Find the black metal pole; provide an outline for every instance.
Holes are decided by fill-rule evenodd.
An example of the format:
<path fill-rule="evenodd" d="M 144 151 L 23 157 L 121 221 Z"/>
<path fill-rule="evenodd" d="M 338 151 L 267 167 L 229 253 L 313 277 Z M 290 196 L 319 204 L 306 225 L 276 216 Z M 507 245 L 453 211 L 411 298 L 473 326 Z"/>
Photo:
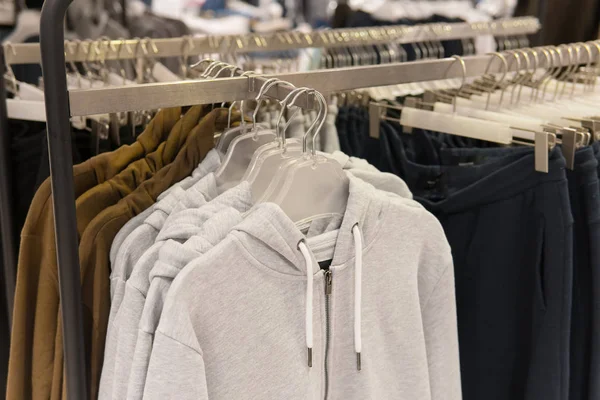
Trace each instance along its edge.
<path fill-rule="evenodd" d="M 6 66 L 4 56 L 4 49 L 0 45 L 0 233 L 2 240 L 2 250 L 3 274 L 5 282 L 6 300 L 8 313 L 9 329 L 12 324 L 17 265 L 17 246 L 15 240 L 17 234 L 14 222 L 13 193 L 11 159 L 11 138 L 8 127 L 8 118 L 6 100 L 6 90 L 4 78 L 6 71 Z"/>
<path fill-rule="evenodd" d="M 128 29 L 127 9 L 127 0 L 121 0 L 122 16 L 122 26 L 127 29 Z"/>
<path fill-rule="evenodd" d="M 84 400 L 88 398 L 86 375 L 84 335 L 82 319 L 82 310 L 79 260 L 72 163 L 70 111 L 65 68 L 64 41 L 64 19 L 71 0 L 46 0 L 42 8 L 40 28 L 40 42 L 45 99 L 51 177 L 53 197 L 56 239 L 63 331 L 64 355 L 68 400 Z"/>

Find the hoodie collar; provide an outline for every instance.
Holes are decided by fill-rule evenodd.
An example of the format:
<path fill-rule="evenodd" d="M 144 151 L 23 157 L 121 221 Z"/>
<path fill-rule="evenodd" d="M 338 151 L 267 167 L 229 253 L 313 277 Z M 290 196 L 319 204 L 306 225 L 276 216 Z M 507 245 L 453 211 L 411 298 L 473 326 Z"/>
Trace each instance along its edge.
<path fill-rule="evenodd" d="M 242 240 L 247 251 L 262 264 L 281 273 L 290 275 L 306 275 L 306 263 L 304 257 L 298 247 L 299 243 L 307 239 L 296 225 L 281 209 L 278 205 L 271 203 L 264 203 L 256 206 L 240 224 L 234 228 L 233 234 Z M 370 185 L 347 173 L 350 181 L 349 188 L 349 196 L 346 210 L 337 234 L 332 265 L 341 265 L 355 257 L 354 240 L 352 230 L 357 223 L 364 239 L 365 247 L 372 241 L 381 220 L 383 208 L 390 200 L 384 195 L 377 195 L 378 191 Z M 318 243 L 318 236 L 308 241 L 309 245 Z M 316 261 L 313 265 L 314 274 L 319 271 L 319 267 Z M 273 262 L 278 258 L 285 262 L 281 263 Z"/>

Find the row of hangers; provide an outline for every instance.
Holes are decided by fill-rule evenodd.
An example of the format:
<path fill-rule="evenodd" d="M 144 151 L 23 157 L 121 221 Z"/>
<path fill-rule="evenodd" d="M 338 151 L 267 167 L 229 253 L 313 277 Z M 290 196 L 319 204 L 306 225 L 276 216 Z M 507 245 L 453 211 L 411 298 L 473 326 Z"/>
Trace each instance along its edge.
<path fill-rule="evenodd" d="M 560 143 L 569 168 L 573 169 L 575 150 L 600 139 L 600 114 L 597 110 L 600 96 L 595 90 L 600 58 L 600 45 L 597 41 L 552 47 L 530 48 L 494 53 L 484 75 L 467 84 L 466 64 L 461 56 L 454 56 L 455 62 L 451 65 L 460 64 L 463 78 L 459 88 L 444 82 L 437 87 L 431 83 L 427 89 L 423 88 L 421 97 L 407 96 L 402 104 L 395 102 L 390 106 L 379 101 L 370 103 L 371 120 L 387 119 L 396 120 L 403 126 L 406 133 L 415 128 L 472 138 L 505 145 L 517 144 L 536 146 L 536 171 L 548 172 L 548 150 Z M 502 73 L 500 77 L 487 73 L 495 59 L 501 63 Z M 391 108 L 402 111 L 399 119 L 387 116 L 385 110 Z M 378 137 L 378 122 L 371 123 L 371 136 Z M 540 57 L 544 57 L 546 68 L 539 68 Z M 516 73 L 509 72 L 516 63 Z M 565 51 L 568 58 L 565 63 Z"/>
<path fill-rule="evenodd" d="M 308 221 L 333 215 L 343 215 L 347 202 L 349 186 L 348 180 L 339 163 L 327 154 L 316 151 L 315 143 L 327 116 L 327 103 L 325 97 L 316 90 L 305 87 L 297 88 L 290 83 L 276 78 L 266 80 L 260 89 L 256 98 L 256 106 L 252 113 L 252 126 L 244 125 L 222 132 L 215 148 L 223 154 L 223 163 L 215 174 L 218 186 L 222 189 L 227 189 L 243 181 L 250 182 L 254 203 L 272 202 L 278 204 L 294 222 L 300 225 Z M 277 86 L 288 87 L 290 91 L 286 98 L 279 102 L 280 112 L 275 129 L 269 129 L 257 123 L 257 116 L 268 91 Z M 286 139 L 285 131 L 296 112 L 300 112 L 300 106 L 306 107 L 310 102 L 302 100 L 311 98 L 317 109 L 317 117 L 301 139 Z M 217 76 L 225 69 L 240 73 L 239 67 L 216 61 L 206 60 L 210 62 L 203 75 L 208 78 Z M 285 111 L 292 113 L 287 123 L 283 124 Z M 241 76 L 254 76 L 255 72 L 243 72 Z M 246 115 L 245 102 L 241 102 L 241 111 Z M 202 61 L 192 68 L 198 68 Z"/>

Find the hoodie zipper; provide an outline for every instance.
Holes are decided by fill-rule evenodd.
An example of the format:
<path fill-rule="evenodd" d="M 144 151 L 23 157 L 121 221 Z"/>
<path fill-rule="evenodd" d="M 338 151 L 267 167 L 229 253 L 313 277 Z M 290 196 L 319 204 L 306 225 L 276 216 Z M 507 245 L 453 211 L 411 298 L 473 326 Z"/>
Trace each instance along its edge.
<path fill-rule="evenodd" d="M 325 381 L 324 383 L 325 387 L 325 391 L 324 400 L 327 400 L 328 396 L 329 386 L 328 357 L 329 350 L 330 334 L 330 297 L 332 293 L 332 273 L 330 269 L 326 269 L 324 273 L 325 281 L 325 301 L 326 331 L 326 335 L 325 352 L 324 365 Z"/>

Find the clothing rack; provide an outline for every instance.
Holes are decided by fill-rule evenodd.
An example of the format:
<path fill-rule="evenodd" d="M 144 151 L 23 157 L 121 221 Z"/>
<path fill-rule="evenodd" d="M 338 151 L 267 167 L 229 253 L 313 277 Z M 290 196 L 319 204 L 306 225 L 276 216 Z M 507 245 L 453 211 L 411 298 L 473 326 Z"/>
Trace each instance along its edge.
<path fill-rule="evenodd" d="M 258 76 L 229 78 L 210 81 L 195 81 L 68 92 L 65 71 L 65 55 L 63 21 L 71 0 L 47 0 L 44 4 L 41 17 L 40 42 L 42 70 L 46 77 L 44 86 L 53 196 L 62 317 L 63 321 L 67 392 L 70 399 L 87 400 L 85 356 L 82 317 L 79 261 L 72 165 L 71 130 L 70 116 L 194 104 L 254 98 L 267 77 Z M 282 79 L 297 85 L 313 87 L 323 92 L 349 90 L 358 88 L 463 76 L 459 68 L 447 69 L 457 60 L 445 59 L 416 62 L 278 75 Z M 6 55 L 9 63 L 34 63 L 40 60 L 36 45 L 19 45 Z M 160 57 L 182 55 L 184 39 L 165 39 L 155 42 Z M 468 75 L 477 75 L 485 72 L 490 56 L 477 56 L 464 58 Z M 418 27 L 405 30 L 416 35 L 409 38 L 399 34 L 397 40 L 448 40 L 456 36 L 428 35 L 427 30 Z M 306 36 L 306 47 L 326 47 L 331 44 L 323 31 Z M 472 36 L 494 32 L 506 22 L 500 21 L 489 25 L 471 24 Z M 210 39 L 196 43 L 194 38 L 194 53 L 217 52 L 220 46 L 209 45 Z M 247 51 L 264 50 L 266 46 L 262 39 L 241 47 L 236 39 L 236 46 Z M 266 42 L 270 50 L 302 48 L 302 44 L 287 41 L 278 46 Z M 272 89 L 266 94 L 281 100 L 290 92 L 289 88 L 277 87 Z M 519 28 L 519 33 L 502 30 L 501 35 L 533 33 Z M 354 43 L 349 40 L 336 42 L 340 46 L 348 46 Z M 309 101 L 312 95 L 298 98 L 299 102 Z M 492 73 L 501 71 L 499 66 L 487 71 Z M 92 60 L 87 54 L 78 60 Z M 537 19 L 532 30 L 540 29 Z M 103 59 L 111 59 L 111 54 L 107 53 Z M 389 41 L 390 35 L 380 40 Z M 344 37 L 343 31 L 338 34 Z"/>
<path fill-rule="evenodd" d="M 329 48 L 376 44 L 393 42 L 400 43 L 453 40 L 471 38 L 486 34 L 506 37 L 533 34 L 541 28 L 537 18 L 524 17 L 518 18 L 476 23 L 438 23 L 413 26 L 392 26 L 328 30 L 304 34 L 296 32 L 288 33 L 216 36 L 200 38 L 187 37 L 171 39 L 153 39 L 146 42 L 139 40 L 86 41 L 74 46 L 69 46 L 66 56 L 66 61 L 101 61 L 119 59 L 131 59 L 142 56 L 147 57 L 184 57 L 218 52 L 233 53 L 252 52 L 261 50 L 278 51 L 298 49 L 312 47 Z M 8 312 L 11 321 L 15 287 L 17 260 L 17 245 L 14 239 L 15 232 L 11 192 L 12 186 L 8 153 L 10 144 L 6 123 L 5 89 L 0 94 L 0 119 L 0 132 L 3 142 L 0 142 L 0 170 L 5 171 L 0 178 L 0 209 L 5 278 Z M 41 62 L 40 45 L 34 43 L 30 44 L 16 43 L 3 45 L 0 51 L 5 59 L 1 64 L 3 81 L 7 65 L 37 63 Z M 143 53 L 144 45 L 152 48 L 147 54 Z"/>
<path fill-rule="evenodd" d="M 332 48 L 382 44 L 392 42 L 402 44 L 418 42 L 454 40 L 472 38 L 484 35 L 501 36 L 505 37 L 535 34 L 541 27 L 538 19 L 531 17 L 504 19 L 488 22 L 466 23 L 434 23 L 411 26 L 391 26 L 326 30 L 303 33 L 297 32 L 266 34 L 230 35 L 201 37 L 190 37 L 159 39 L 149 39 L 146 45 L 148 50 L 144 57 L 167 57 L 196 56 L 204 54 L 224 53 L 228 54 L 267 51 L 285 51 L 306 48 Z M 66 61 L 92 61 L 136 58 L 143 54 L 140 45 L 140 39 L 83 42 L 74 49 L 68 49 L 66 57 Z M 41 62 L 39 44 L 10 44 L 5 51 L 8 64 L 20 64 L 37 63 Z M 92 42 L 96 46 L 93 50 L 89 47 Z"/>
<path fill-rule="evenodd" d="M 11 159 L 11 139 L 8 127 L 8 115 L 6 101 L 6 90 L 4 78 L 6 71 L 6 66 L 4 60 L 4 51 L 0 47 L 0 166 L 0 206 L 0 237 L 2 241 L 0 248 L 2 252 L 3 277 L 4 279 L 8 322 L 8 327 L 11 328 L 15 292 L 17 257 L 16 228 L 14 222 L 14 211 L 12 194 L 13 190 Z"/>

